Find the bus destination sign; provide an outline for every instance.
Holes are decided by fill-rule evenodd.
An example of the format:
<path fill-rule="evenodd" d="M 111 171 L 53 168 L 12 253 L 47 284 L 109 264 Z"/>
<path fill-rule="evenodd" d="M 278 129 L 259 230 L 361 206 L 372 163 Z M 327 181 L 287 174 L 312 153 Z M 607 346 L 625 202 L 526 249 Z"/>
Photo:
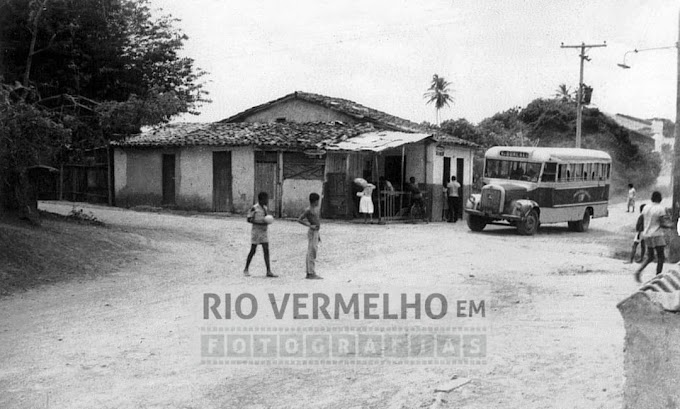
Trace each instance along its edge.
<path fill-rule="evenodd" d="M 500 151 L 500 156 L 510 157 L 523 158 L 527 158 L 529 157 L 529 153 L 527 152 L 507 151 Z"/>

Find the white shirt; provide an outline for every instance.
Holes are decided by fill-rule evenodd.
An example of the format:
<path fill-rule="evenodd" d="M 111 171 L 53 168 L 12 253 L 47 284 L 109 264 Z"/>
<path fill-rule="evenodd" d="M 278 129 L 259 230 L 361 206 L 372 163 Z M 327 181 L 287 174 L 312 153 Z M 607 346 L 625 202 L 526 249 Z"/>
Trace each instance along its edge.
<path fill-rule="evenodd" d="M 644 229 L 642 233 L 642 237 L 662 236 L 664 233 L 661 227 L 661 218 L 666 215 L 665 208 L 658 203 L 653 203 L 645 207 L 642 213 L 644 221 Z"/>

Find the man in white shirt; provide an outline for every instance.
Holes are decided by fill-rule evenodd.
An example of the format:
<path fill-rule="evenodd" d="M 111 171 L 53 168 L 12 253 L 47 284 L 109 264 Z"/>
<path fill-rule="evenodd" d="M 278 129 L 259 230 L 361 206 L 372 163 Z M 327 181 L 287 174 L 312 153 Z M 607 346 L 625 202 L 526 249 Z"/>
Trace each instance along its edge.
<path fill-rule="evenodd" d="M 456 180 L 456 176 L 451 176 L 451 181 L 447 185 L 445 190 L 447 194 L 448 212 L 447 222 L 457 222 L 459 217 L 460 207 L 460 203 L 459 190 L 461 186 Z"/>

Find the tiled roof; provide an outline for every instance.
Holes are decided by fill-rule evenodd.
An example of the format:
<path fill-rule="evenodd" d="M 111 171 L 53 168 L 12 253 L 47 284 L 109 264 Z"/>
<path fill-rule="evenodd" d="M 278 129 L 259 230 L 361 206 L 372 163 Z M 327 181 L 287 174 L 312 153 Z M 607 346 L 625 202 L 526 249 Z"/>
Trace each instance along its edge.
<path fill-rule="evenodd" d="M 411 132 L 421 132 L 426 131 L 426 127 L 411 121 L 401 118 L 370 108 L 349 100 L 299 91 L 297 91 L 280 98 L 248 109 L 220 122 L 239 122 L 248 116 L 267 109 L 276 104 L 293 99 L 297 99 L 316 104 L 347 115 L 360 121 L 373 123 L 377 127 L 392 130 Z"/>
<path fill-rule="evenodd" d="M 460 138 L 440 131 L 434 131 L 433 138 L 435 141 L 443 145 L 453 145 L 464 146 L 472 148 L 480 148 L 480 146 L 473 142 L 466 140 Z"/>
<path fill-rule="evenodd" d="M 221 122 L 206 124 L 187 123 L 179 124 L 170 124 L 112 144 L 116 146 L 127 147 L 193 146 L 197 145 L 220 146 L 244 146 L 275 147 L 296 150 L 300 150 L 316 148 L 318 144 L 348 139 L 363 133 L 375 131 L 373 125 L 364 123 L 351 125 L 336 121 L 328 123 L 296 123 L 292 122 L 274 123 L 229 123 Z"/>

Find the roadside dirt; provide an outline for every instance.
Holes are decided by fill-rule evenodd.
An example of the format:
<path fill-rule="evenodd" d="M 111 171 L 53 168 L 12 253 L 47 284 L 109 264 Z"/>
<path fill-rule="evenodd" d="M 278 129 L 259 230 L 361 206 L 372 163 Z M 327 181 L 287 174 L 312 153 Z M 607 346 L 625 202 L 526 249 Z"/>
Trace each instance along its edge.
<path fill-rule="evenodd" d="M 633 266 L 623 264 L 622 256 L 627 254 L 637 214 L 626 213 L 623 204 L 612 205 L 609 218 L 593 220 L 588 234 L 567 232 L 566 226 L 543 226 L 535 237 L 518 237 L 513 229 L 491 226 L 481 233 L 471 233 L 463 223 L 368 225 L 325 222 L 317 267 L 324 280 L 303 280 L 306 229 L 293 221 L 277 220 L 270 230 L 273 269 L 282 276 L 274 280 L 265 280 L 261 249 L 253 260 L 251 279 L 241 275 L 249 247 L 249 225 L 239 217 L 186 216 L 137 212 L 78 204 L 107 224 L 107 237 L 121 246 L 121 253 L 130 254 L 138 245 L 138 256 L 119 261 L 113 253 L 105 271 L 89 279 L 69 280 L 0 298 L 0 408 L 298 408 L 302 407 L 325 408 L 620 408 L 622 404 L 624 329 L 616 304 L 638 288 L 632 278 Z M 359 366 L 245 367 L 201 365 L 198 321 L 203 293 L 248 288 L 274 292 L 288 290 L 325 293 L 381 291 L 387 287 L 408 292 L 418 290 L 454 294 L 462 291 L 488 300 L 488 364 L 473 369 L 439 366 Z M 469 377 L 471 382 L 448 393 L 435 393 L 433 389 L 455 376 Z M 66 215 L 73 209 L 71 203 L 41 203 L 41 209 Z"/>

